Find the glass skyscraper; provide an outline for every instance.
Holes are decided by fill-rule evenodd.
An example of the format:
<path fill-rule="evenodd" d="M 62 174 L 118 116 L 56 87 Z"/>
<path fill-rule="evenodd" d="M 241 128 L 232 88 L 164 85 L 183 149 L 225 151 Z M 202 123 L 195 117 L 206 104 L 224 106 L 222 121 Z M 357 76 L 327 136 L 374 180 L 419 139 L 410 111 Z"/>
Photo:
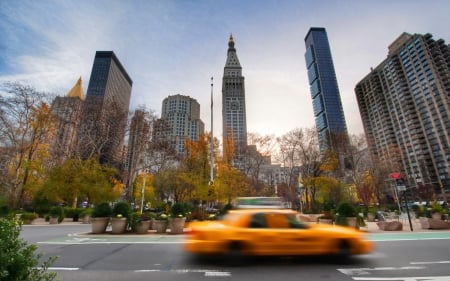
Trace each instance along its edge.
<path fill-rule="evenodd" d="M 329 150 L 334 150 L 342 162 L 344 158 L 343 152 L 347 146 L 348 142 L 348 134 L 340 96 L 333 62 L 327 35 L 325 28 L 311 27 L 305 38 L 306 51 L 305 56 L 307 69 L 316 127 L 318 132 L 320 149 L 323 152 Z"/>
<path fill-rule="evenodd" d="M 126 124 L 132 87 L 132 80 L 116 56 L 113 51 L 97 51 L 95 57 L 90 78 L 83 111 L 83 120 L 80 134 L 81 138 L 80 143 L 82 147 L 82 158 L 89 158 L 93 156 L 97 156 L 101 164 L 108 164 L 116 167 L 120 167 L 122 162 L 122 156 Z"/>

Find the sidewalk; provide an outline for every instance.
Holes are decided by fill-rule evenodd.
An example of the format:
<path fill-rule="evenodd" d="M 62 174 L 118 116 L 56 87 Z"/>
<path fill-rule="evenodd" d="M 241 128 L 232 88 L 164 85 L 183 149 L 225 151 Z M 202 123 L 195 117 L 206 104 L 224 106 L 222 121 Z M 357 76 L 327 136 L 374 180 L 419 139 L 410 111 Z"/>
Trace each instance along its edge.
<path fill-rule="evenodd" d="M 366 226 L 364 226 L 360 227 L 360 230 L 365 231 L 371 233 L 385 233 L 406 232 L 411 232 L 411 228 L 409 222 L 410 221 L 402 221 L 403 227 L 401 231 L 388 231 L 380 230 L 377 224 L 377 222 L 367 222 L 366 220 Z M 413 231 L 414 232 L 428 232 L 437 231 L 441 231 L 443 230 L 423 229 L 422 229 L 420 224 L 418 221 L 412 220 L 411 223 Z"/>
<path fill-rule="evenodd" d="M 416 232 L 450 232 L 450 229 L 422 229 L 420 224 L 418 220 L 412 220 L 411 222 L 413 230 L 411 232 L 409 221 L 400 221 L 403 225 L 402 231 L 388 231 L 380 230 L 376 222 L 365 222 L 367 226 L 361 226 L 359 230 L 371 233 L 393 233 Z M 66 218 L 62 223 L 57 225 L 63 226 L 66 225 L 66 226 L 73 225 L 83 225 L 83 222 L 73 222 L 72 219 Z M 47 223 L 43 218 L 38 218 L 33 221 L 31 225 L 50 225 L 48 221 Z M 149 232 L 149 235 L 153 235 L 154 233 Z M 130 235 L 129 233 L 125 235 Z M 169 234 L 171 233 L 166 233 Z M 143 234 L 138 234 L 141 235 Z"/>

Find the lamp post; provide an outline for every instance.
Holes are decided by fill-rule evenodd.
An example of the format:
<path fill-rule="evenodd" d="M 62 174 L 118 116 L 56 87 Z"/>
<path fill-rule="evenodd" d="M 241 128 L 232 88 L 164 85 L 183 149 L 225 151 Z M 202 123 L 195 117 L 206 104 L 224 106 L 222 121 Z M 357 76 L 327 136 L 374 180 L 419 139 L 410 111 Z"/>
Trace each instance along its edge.
<path fill-rule="evenodd" d="M 143 182 L 141 190 L 141 197 L 140 212 L 142 215 L 143 211 L 144 197 L 144 196 L 146 181 L 146 174 L 144 170 L 143 177 Z"/>

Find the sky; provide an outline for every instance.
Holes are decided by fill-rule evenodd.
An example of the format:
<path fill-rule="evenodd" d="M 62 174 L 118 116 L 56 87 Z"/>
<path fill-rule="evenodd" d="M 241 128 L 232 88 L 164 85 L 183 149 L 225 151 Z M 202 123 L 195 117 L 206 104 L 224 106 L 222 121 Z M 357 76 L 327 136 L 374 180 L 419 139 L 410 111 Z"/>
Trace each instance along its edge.
<path fill-rule="evenodd" d="M 404 32 L 425 34 L 430 32 L 435 39 L 443 38 L 448 44 L 450 40 L 450 0 L 379 0 L 375 1 L 343 0 L 310 0 L 109 0 L 0 0 L 0 82 L 15 81 L 30 85 L 38 90 L 65 96 L 81 76 L 86 92 L 96 51 L 114 51 L 133 81 L 130 105 L 130 112 L 143 105 L 160 116 L 163 99 L 171 95 L 182 94 L 196 99 L 201 104 L 201 116 L 207 132 L 211 130 L 210 96 L 213 91 L 214 136 L 222 137 L 221 98 L 222 79 L 227 53 L 229 35 L 233 35 L 245 82 L 247 131 L 264 135 L 280 136 L 298 128 L 309 128 L 315 126 L 304 56 L 305 50 L 304 39 L 310 27 L 324 27 L 327 31 L 349 134 L 362 134 L 363 128 L 354 91 L 355 85 L 386 58 L 388 46 Z M 211 76 L 214 84 L 211 90 Z"/>

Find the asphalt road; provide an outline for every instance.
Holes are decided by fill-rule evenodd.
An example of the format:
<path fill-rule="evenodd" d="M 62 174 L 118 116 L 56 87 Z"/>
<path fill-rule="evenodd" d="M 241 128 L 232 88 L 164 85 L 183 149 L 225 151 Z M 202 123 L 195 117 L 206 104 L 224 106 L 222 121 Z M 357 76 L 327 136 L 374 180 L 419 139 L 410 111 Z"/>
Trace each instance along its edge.
<path fill-rule="evenodd" d="M 376 251 L 372 254 L 355 257 L 349 263 L 330 258 L 270 258 L 246 260 L 243 264 L 231 265 L 217 259 L 201 260 L 194 259 L 182 250 L 183 237 L 175 235 L 127 235 L 123 236 L 103 235 L 82 235 L 90 230 L 90 225 L 47 226 L 24 226 L 21 236 L 26 240 L 39 246 L 39 250 L 48 256 L 59 256 L 58 260 L 53 264 L 51 270 L 57 271 L 60 278 L 65 281 L 76 280 L 139 280 L 178 280 L 250 280 L 267 281 L 280 280 L 337 281 L 341 280 L 418 281 L 450 281 L 450 232 L 435 231 L 424 233 L 389 233 L 371 234 L 370 239 L 376 241 Z"/>

